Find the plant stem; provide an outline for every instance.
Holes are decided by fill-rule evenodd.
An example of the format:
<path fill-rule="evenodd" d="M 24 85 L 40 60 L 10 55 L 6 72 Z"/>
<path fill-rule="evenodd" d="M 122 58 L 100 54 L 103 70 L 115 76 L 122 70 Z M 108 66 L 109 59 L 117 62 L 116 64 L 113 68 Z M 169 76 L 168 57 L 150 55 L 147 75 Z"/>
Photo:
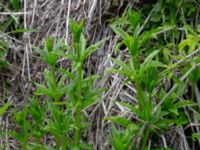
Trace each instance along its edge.
<path fill-rule="evenodd" d="M 143 108 L 143 106 L 144 102 L 143 104 L 142 91 L 143 91 L 142 88 L 141 83 L 140 83 L 137 81 L 132 81 L 135 82 L 137 94 L 137 96 L 139 108 L 141 111 Z M 132 60 L 134 67 L 135 70 L 139 71 L 140 67 L 139 63 L 140 64 L 139 56 L 132 56 Z"/>
<path fill-rule="evenodd" d="M 146 148 L 146 146 L 150 132 L 150 130 L 147 126 L 146 130 L 147 129 L 144 135 L 144 138 L 142 144 L 141 150 L 145 150 Z"/>
<path fill-rule="evenodd" d="M 192 100 L 194 103 L 195 99 L 195 95 L 194 97 L 195 91 L 195 84 L 192 84 Z"/>
<path fill-rule="evenodd" d="M 22 146 L 22 150 L 26 150 L 26 143 L 23 143 Z"/>
<path fill-rule="evenodd" d="M 132 56 L 132 59 L 134 67 L 135 70 L 139 70 L 140 66 L 140 63 L 139 56 Z"/>
<path fill-rule="evenodd" d="M 59 137 L 56 137 L 56 150 L 59 150 L 60 148 L 60 142 Z"/>
<path fill-rule="evenodd" d="M 140 83 L 136 82 L 135 86 L 136 85 L 137 96 L 139 109 L 142 111 L 144 106 L 143 107 L 144 104 L 142 96 L 142 89 Z"/>
<path fill-rule="evenodd" d="M 75 121 L 75 125 L 77 129 L 75 129 L 74 140 L 75 147 L 76 146 L 77 146 L 80 140 L 80 131 L 79 127 L 80 129 L 81 119 L 81 106 L 82 100 L 81 102 L 82 90 L 82 68 L 80 65 L 80 68 L 78 70 L 78 76 L 77 91 L 78 96 L 77 100 L 79 101 L 77 101 Z"/>
<path fill-rule="evenodd" d="M 62 150 L 65 150 L 69 148 L 70 146 L 70 144 L 67 138 L 65 140 L 65 136 L 63 136 L 62 139 Z"/>
<path fill-rule="evenodd" d="M 55 66 L 51 66 L 51 70 L 52 76 L 53 86 L 52 84 L 53 88 L 53 90 L 56 94 L 56 85 L 57 87 L 56 82 L 56 77 L 55 70 Z M 58 102 L 58 98 L 56 97 L 54 97 L 54 101 L 57 102 Z"/>

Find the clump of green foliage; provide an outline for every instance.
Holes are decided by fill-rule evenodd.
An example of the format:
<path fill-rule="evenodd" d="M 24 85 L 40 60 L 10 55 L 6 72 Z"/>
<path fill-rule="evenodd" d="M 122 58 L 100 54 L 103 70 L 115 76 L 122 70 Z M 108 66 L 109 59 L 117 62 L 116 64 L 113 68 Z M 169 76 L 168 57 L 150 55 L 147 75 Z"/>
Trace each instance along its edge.
<path fill-rule="evenodd" d="M 121 74 L 127 79 L 125 82 L 134 86 L 136 90 L 137 105 L 129 103 L 118 102 L 121 106 L 128 109 L 136 119 L 134 122 L 130 119 L 124 117 L 114 116 L 109 117 L 108 119 L 126 129 L 121 133 L 114 129 L 111 138 L 111 143 L 114 149 L 123 149 L 123 145 L 127 149 L 139 149 L 143 150 L 147 149 L 149 143 L 148 141 L 155 135 L 159 136 L 165 132 L 170 130 L 172 126 L 180 127 L 188 124 L 188 119 L 183 110 L 187 107 L 197 106 L 194 100 L 194 97 L 189 100 L 183 97 L 187 82 L 188 78 L 194 86 L 200 78 L 199 71 L 199 57 L 193 54 L 197 52 L 196 48 L 199 46 L 199 34 L 186 24 L 183 28 L 188 31 L 186 38 L 180 42 L 176 52 L 171 52 L 171 50 L 167 49 L 168 45 L 174 45 L 173 41 L 167 42 L 161 39 L 163 33 L 170 30 L 177 30 L 177 26 L 175 24 L 160 26 L 149 29 L 144 27 L 146 22 L 142 21 L 140 13 L 130 10 L 126 14 L 126 15 L 113 23 L 112 28 L 115 33 L 120 36 L 122 40 L 117 47 L 118 49 L 121 45 L 125 45 L 128 50 L 130 57 L 129 61 L 125 62 L 120 59 L 113 59 L 113 61 L 116 65 L 116 68 L 109 69 L 109 72 Z M 126 134 L 131 125 L 133 134 Z M 173 81 L 172 88 L 166 88 L 165 84 L 171 84 Z M 152 45 L 156 40 L 158 40 L 159 45 Z M 130 145 L 130 139 L 136 143 Z M 155 6 L 156 9 L 160 3 L 158 2 Z M 180 72 L 177 76 L 175 70 Z M 119 139 L 125 137 L 125 141 Z M 178 61 L 173 61 L 175 57 Z"/>
<path fill-rule="evenodd" d="M 41 142 L 45 135 L 53 136 L 55 140 L 55 146 L 51 148 L 62 149 L 80 149 L 83 147 L 90 150 L 91 146 L 83 141 L 81 135 L 89 124 L 82 111 L 99 100 L 102 90 L 98 88 L 93 88 L 93 81 L 97 77 L 92 75 L 88 76 L 85 76 L 83 66 L 84 62 L 105 40 L 100 41 L 93 45 L 86 47 L 87 43 L 83 33 L 83 20 L 79 23 L 72 20 L 70 26 L 72 34 L 73 42 L 71 46 L 65 45 L 63 41 L 57 41 L 55 46 L 53 38 L 48 38 L 45 42 L 44 49 L 34 48 L 39 53 L 40 57 L 48 66 L 44 71 L 44 75 L 45 83 L 43 84 L 36 83 L 37 89 L 35 92 L 35 96 L 44 96 L 41 103 L 36 99 L 30 99 L 30 104 L 15 114 L 15 120 L 19 127 L 19 132 L 11 131 L 9 133 L 21 143 L 22 149 L 35 148 L 46 149 L 51 145 L 45 145 Z M 63 58 L 71 60 L 72 64 L 71 67 L 65 70 L 57 66 L 58 60 Z"/>

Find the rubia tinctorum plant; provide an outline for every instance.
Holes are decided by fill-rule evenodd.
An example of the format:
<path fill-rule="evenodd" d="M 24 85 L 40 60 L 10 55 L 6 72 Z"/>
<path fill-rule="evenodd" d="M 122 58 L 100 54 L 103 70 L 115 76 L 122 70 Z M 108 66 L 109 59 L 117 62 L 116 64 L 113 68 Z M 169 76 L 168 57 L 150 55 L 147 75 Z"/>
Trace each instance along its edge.
<path fill-rule="evenodd" d="M 40 96 L 38 99 L 34 98 L 30 99 L 30 103 L 22 108 L 19 112 L 15 113 L 15 119 L 19 127 L 19 132 L 11 131 L 9 133 L 20 142 L 23 150 L 32 148 L 41 149 L 55 148 L 43 144 L 42 140 L 46 135 L 54 137 L 55 141 L 55 147 L 57 150 L 64 149 L 62 150 L 71 149 L 82 149 L 82 147 L 89 150 L 92 146 L 86 143 L 88 141 L 83 141 L 81 134 L 87 128 L 89 124 L 81 111 L 85 109 L 100 100 L 100 96 L 103 89 L 97 88 L 93 88 L 93 81 L 99 76 L 92 75 L 86 76 L 83 67 L 85 61 L 106 39 L 100 41 L 93 45 L 87 46 L 87 42 L 83 33 L 83 20 L 79 24 L 72 19 L 70 26 L 73 40 L 71 46 L 67 45 L 66 46 L 62 40 L 55 41 L 52 37 L 46 39 L 44 43 L 44 49 L 34 47 L 39 56 L 48 66 L 44 71 L 44 83 L 35 83 L 37 88 L 34 94 L 35 97 Z M 68 59 L 72 63 L 66 71 L 57 64 L 60 59 Z"/>
<path fill-rule="evenodd" d="M 84 74 L 83 65 L 85 60 L 107 39 L 104 39 L 100 41 L 95 44 L 88 47 L 86 47 L 86 40 L 82 31 L 83 29 L 83 21 L 81 21 L 79 25 L 74 21 L 72 20 L 70 24 L 73 40 L 73 51 L 69 51 L 67 55 L 68 55 L 69 59 L 71 59 L 73 63 L 72 67 L 73 79 L 71 83 L 72 87 L 69 93 L 69 96 L 72 101 L 74 101 L 75 115 L 75 123 L 76 129 L 74 135 L 74 143 L 75 145 L 79 145 L 81 136 L 80 136 L 82 125 L 83 120 L 82 116 L 81 111 L 92 104 L 97 100 L 101 93 L 102 89 L 92 89 L 92 82 L 95 78 L 95 76 L 91 76 L 84 78 Z M 74 91 L 72 91 L 73 87 L 75 87 Z"/>
<path fill-rule="evenodd" d="M 166 92 L 164 86 L 161 84 L 164 78 L 168 76 L 171 66 L 169 67 L 161 61 L 159 55 L 161 54 L 161 50 L 156 50 L 151 47 L 147 47 L 146 43 L 151 39 L 156 39 L 158 35 L 166 31 L 170 30 L 174 28 L 174 26 L 167 26 L 159 27 L 155 29 L 148 30 L 144 31 L 144 26 L 146 22 L 142 25 L 141 24 L 142 21 L 139 13 L 129 10 L 125 18 L 121 18 L 120 21 L 116 21 L 112 26 L 113 31 L 122 38 L 122 42 L 118 44 L 120 45 L 124 44 L 128 50 L 130 55 L 129 63 L 123 61 L 119 59 L 113 59 L 114 63 L 119 67 L 110 69 L 109 68 L 109 72 L 118 73 L 126 77 L 127 79 L 127 83 L 131 83 L 135 88 L 137 92 L 136 95 L 138 105 L 133 104 L 129 103 L 120 102 L 119 104 L 132 112 L 136 117 L 138 121 L 134 122 L 124 117 L 114 116 L 108 118 L 109 120 L 122 126 L 126 129 L 132 126 L 135 136 L 134 138 L 138 138 L 134 144 L 135 145 L 130 145 L 129 149 L 137 149 L 145 150 L 147 147 L 149 139 L 154 133 L 158 135 L 164 130 L 168 130 L 172 123 L 178 126 L 187 123 L 187 119 L 185 115 L 180 109 L 186 106 L 192 106 L 197 105 L 189 101 L 185 100 L 177 101 L 177 99 L 181 94 L 184 88 L 178 88 L 179 90 L 177 92 L 177 87 L 184 87 L 182 83 L 191 72 L 194 68 L 187 70 L 184 76 L 180 79 L 175 78 L 175 83 L 174 87 L 170 90 L 170 94 Z M 112 137 L 112 141 L 116 138 Z M 114 147 L 116 146 L 111 143 Z M 124 27 L 126 30 L 125 32 Z"/>
<path fill-rule="evenodd" d="M 38 88 L 35 94 L 38 95 L 48 95 L 51 99 L 53 103 L 51 107 L 52 108 L 54 121 L 58 123 L 63 123 L 64 126 L 66 123 L 70 124 L 68 129 L 73 128 L 73 139 L 67 140 L 67 143 L 73 143 L 72 145 L 68 144 L 69 145 L 63 144 L 67 147 L 80 148 L 80 144 L 83 144 L 81 140 L 81 134 L 82 130 L 86 125 L 84 122 L 84 117 L 82 113 L 82 110 L 95 103 L 99 99 L 102 89 L 96 88 L 95 90 L 93 87 L 93 80 L 97 77 L 91 75 L 85 78 L 83 66 L 84 62 L 106 39 L 104 39 L 88 47 L 86 46 L 87 42 L 84 36 L 83 31 L 83 20 L 79 24 L 73 20 L 70 23 L 70 27 L 72 35 L 73 41 L 72 45 L 68 46 L 60 44 L 54 47 L 52 38 L 47 39 L 45 43 L 45 51 L 35 48 L 41 54 L 41 58 L 50 66 L 50 72 L 45 68 L 44 74 L 46 82 L 46 85 L 36 84 Z M 60 68 L 56 67 L 57 62 L 59 58 L 65 58 L 71 60 L 72 64 L 68 70 L 64 70 Z M 66 114 L 70 115 L 71 120 L 65 120 L 63 117 L 62 121 L 56 119 L 57 115 Z M 54 105 L 59 105 L 62 104 L 66 105 L 67 110 L 61 109 L 60 111 L 59 107 L 55 107 Z M 57 139 L 57 148 L 59 148 L 62 138 L 56 135 Z M 61 97 L 68 97 L 66 100 L 61 102 Z M 57 78 L 59 73 L 61 76 L 59 81 Z M 69 80 L 68 84 L 64 84 L 66 80 Z M 63 137 L 67 134 L 67 130 L 66 133 L 63 133 Z M 68 50 L 65 52 L 61 51 L 64 49 Z M 51 123 L 51 129 L 54 124 Z"/>

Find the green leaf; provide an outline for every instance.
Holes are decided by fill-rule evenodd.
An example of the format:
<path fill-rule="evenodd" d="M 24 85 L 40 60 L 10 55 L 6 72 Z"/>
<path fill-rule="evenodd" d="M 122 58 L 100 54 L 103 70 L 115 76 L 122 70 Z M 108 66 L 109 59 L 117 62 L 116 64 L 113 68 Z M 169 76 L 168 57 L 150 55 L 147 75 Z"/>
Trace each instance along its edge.
<path fill-rule="evenodd" d="M 131 77 L 129 73 L 130 72 L 127 72 L 123 70 L 112 68 L 111 69 L 107 69 L 106 72 L 111 73 L 117 73 L 129 78 L 130 80 L 131 78 Z"/>
<path fill-rule="evenodd" d="M 7 67 L 5 66 L 9 65 L 9 62 L 7 61 L 0 60 L 0 68 Z"/>
<path fill-rule="evenodd" d="M 43 61 L 47 63 L 48 65 L 52 66 L 56 65 L 58 57 L 53 51 L 49 53 L 46 55 L 41 56 L 43 57 Z"/>
<path fill-rule="evenodd" d="M 90 88 L 92 87 L 92 85 L 93 84 L 89 85 L 82 89 L 85 91 L 83 95 L 82 109 L 84 109 L 96 103 L 100 100 L 101 95 L 104 90 L 105 89 L 98 88 L 94 89 Z"/>
<path fill-rule="evenodd" d="M 124 127 L 128 127 L 130 124 L 134 124 L 133 123 L 132 121 L 122 117 L 117 117 L 119 116 L 115 117 L 113 116 L 114 117 L 109 117 L 106 119 L 112 121 L 112 122 L 120 125 Z M 136 128 L 138 127 L 136 126 L 135 126 Z"/>
<path fill-rule="evenodd" d="M 75 54 L 71 51 L 67 51 L 66 54 L 65 58 L 69 59 L 73 61 L 78 61 L 77 55 Z"/>
<path fill-rule="evenodd" d="M 181 42 L 178 46 L 179 48 L 179 52 L 183 52 L 184 48 L 189 47 L 188 51 L 190 54 L 193 50 L 194 51 L 198 44 L 198 40 L 197 37 L 196 37 L 192 35 L 187 35 L 187 38 L 186 39 L 181 41 Z"/>
<path fill-rule="evenodd" d="M 51 95 L 51 92 L 46 88 L 47 87 L 41 84 L 35 83 L 36 87 L 37 85 L 37 90 L 33 93 L 36 95 Z"/>
<path fill-rule="evenodd" d="M 127 19 L 128 18 L 122 17 L 116 20 L 112 23 L 113 26 L 122 25 L 126 25 L 130 24 L 130 20 L 129 22 Z"/>
<path fill-rule="evenodd" d="M 187 24 L 185 26 L 184 24 L 184 29 L 187 30 L 190 34 L 195 35 L 196 33 L 193 27 Z"/>
<path fill-rule="evenodd" d="M 7 132 L 8 134 L 9 135 L 19 141 L 23 140 L 22 139 L 22 137 L 17 133 L 13 131 L 9 131 Z"/>
<path fill-rule="evenodd" d="M 104 39 L 98 42 L 93 45 L 92 45 L 86 49 L 82 56 L 81 55 L 81 60 L 80 61 L 82 62 L 90 55 L 103 43 L 109 38 L 104 38 Z"/>
<path fill-rule="evenodd" d="M 21 8 L 21 4 L 20 0 L 10 0 L 10 3 L 13 9 L 17 11 Z"/>
<path fill-rule="evenodd" d="M 196 84 L 200 78 L 200 67 L 196 67 L 188 76 L 189 80 L 193 83 L 191 84 Z"/>
<path fill-rule="evenodd" d="M 170 57 L 170 49 L 166 48 L 164 48 L 163 51 L 163 55 L 166 62 L 168 62 L 170 59 L 169 55 Z"/>
<path fill-rule="evenodd" d="M 191 101 L 187 100 L 182 100 L 173 105 L 173 107 L 178 108 L 187 107 L 191 107 L 199 105 Z"/>
<path fill-rule="evenodd" d="M 67 78 L 68 74 L 66 74 L 62 75 L 62 76 L 57 85 L 59 86 L 57 87 L 61 87 L 65 86 L 65 81 Z"/>
<path fill-rule="evenodd" d="M 128 103 L 120 102 L 121 103 L 117 103 L 119 104 L 129 109 L 130 109 L 130 111 L 136 115 L 138 115 L 139 116 L 141 112 L 139 110 L 137 107 L 139 107 L 137 105 L 135 106 Z"/>
<path fill-rule="evenodd" d="M 67 54 L 64 52 L 60 50 L 56 49 L 53 53 L 54 53 L 54 55 L 65 58 L 66 56 L 67 58 Z"/>
<path fill-rule="evenodd" d="M 173 113 L 178 116 L 179 114 L 178 109 L 175 107 L 171 107 L 173 108 L 169 108 L 169 111 Z"/>
<path fill-rule="evenodd" d="M 4 104 L 0 109 L 0 115 L 1 117 L 12 103 L 11 102 Z"/>
<path fill-rule="evenodd" d="M 84 22 L 82 19 L 81 22 L 78 24 L 75 20 L 71 20 L 70 23 L 70 28 L 72 33 L 73 39 L 74 37 L 74 42 L 77 43 L 81 42 L 80 41 L 81 36 L 83 28 Z"/>
<path fill-rule="evenodd" d="M 111 27 L 116 34 L 121 36 L 123 40 L 124 39 L 125 40 L 126 38 L 127 40 L 129 36 L 127 32 L 122 29 L 117 27 L 113 25 L 111 25 Z"/>
<path fill-rule="evenodd" d="M 128 19 L 130 23 L 133 28 L 134 31 L 137 27 L 138 26 L 139 26 L 141 18 L 139 13 L 134 11 L 130 9 L 127 14 L 128 18 Z"/>
<path fill-rule="evenodd" d="M 145 31 L 145 33 L 144 31 L 140 37 L 139 46 L 140 47 L 141 47 L 145 45 L 148 41 L 148 40 L 153 39 L 157 39 L 156 31 Z"/>
<path fill-rule="evenodd" d="M 23 126 L 25 124 L 27 111 L 26 111 L 25 107 L 23 110 L 16 113 L 15 116 L 16 123 L 21 126 Z"/>
<path fill-rule="evenodd" d="M 124 43 L 128 49 L 130 53 L 132 56 L 136 56 L 139 52 L 138 50 L 139 42 L 139 37 L 137 36 L 132 36 L 127 33 L 127 32 L 122 29 L 112 25 L 113 26 L 111 26 L 114 32 L 122 37 Z"/>
<path fill-rule="evenodd" d="M 188 119 L 184 116 L 183 115 L 181 116 L 180 117 L 176 119 L 175 118 L 173 122 L 179 127 L 179 126 L 183 125 L 188 124 Z"/>
<path fill-rule="evenodd" d="M 34 49 L 38 54 L 43 55 L 44 53 L 39 47 L 33 46 Z"/>
<path fill-rule="evenodd" d="M 122 68 L 122 70 L 127 71 L 125 72 L 130 72 L 131 70 L 130 66 L 125 63 L 119 59 L 112 59 L 114 62 L 116 64 Z"/>
<path fill-rule="evenodd" d="M 0 40 L 0 69 L 8 65 L 9 65 L 9 63 L 6 58 L 7 54 L 7 47 L 6 43 L 3 43 L 5 42 Z"/>
<path fill-rule="evenodd" d="M 133 146 L 131 143 L 135 134 L 134 135 L 135 130 L 134 132 L 135 129 L 131 127 L 124 128 L 126 129 L 122 131 L 121 130 L 117 130 L 113 125 L 112 130 L 111 136 L 110 138 L 110 142 L 112 146 L 115 150 L 125 150 L 132 149 L 132 145 Z"/>
<path fill-rule="evenodd" d="M 145 60 L 142 65 L 142 68 L 144 66 L 151 61 L 152 61 L 152 60 L 159 52 L 159 50 L 156 50 L 152 52 Z"/>
<path fill-rule="evenodd" d="M 50 37 L 45 40 L 45 45 L 44 43 L 46 51 L 49 53 L 53 51 L 53 39 L 54 38 Z"/>
<path fill-rule="evenodd" d="M 200 139 L 200 133 L 193 133 L 192 136 L 193 139 Z"/>
<path fill-rule="evenodd" d="M 80 62 L 75 62 L 73 63 L 72 72 L 73 72 L 77 71 L 82 65 Z"/>
<path fill-rule="evenodd" d="M 81 53 L 81 57 L 83 55 L 86 49 L 86 42 L 87 44 L 85 37 L 83 33 L 82 32 L 80 39 L 80 43 Z"/>
<path fill-rule="evenodd" d="M 43 109 L 40 107 L 38 102 L 36 101 L 38 100 L 32 100 L 31 107 L 29 108 L 29 112 L 33 119 L 37 122 L 41 121 L 42 118 L 44 114 L 42 112 Z"/>
<path fill-rule="evenodd" d="M 8 34 L 19 33 L 32 32 L 36 32 L 38 30 L 32 29 L 25 29 L 21 28 L 23 29 L 19 29 L 13 30 L 12 31 L 5 33 Z"/>

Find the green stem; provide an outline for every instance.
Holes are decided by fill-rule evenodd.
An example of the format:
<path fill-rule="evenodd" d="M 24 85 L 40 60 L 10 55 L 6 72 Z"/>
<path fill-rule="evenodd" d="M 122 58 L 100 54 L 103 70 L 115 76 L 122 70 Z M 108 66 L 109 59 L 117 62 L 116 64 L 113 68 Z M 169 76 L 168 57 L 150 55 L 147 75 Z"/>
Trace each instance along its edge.
<path fill-rule="evenodd" d="M 140 64 L 139 56 L 132 56 L 133 61 L 132 59 L 134 67 L 135 70 L 139 70 L 140 67 L 139 63 Z"/>
<path fill-rule="evenodd" d="M 53 88 L 52 86 L 54 92 L 56 93 L 56 89 L 57 87 L 56 83 L 56 79 L 55 66 L 51 66 L 51 70 L 52 76 L 53 86 L 52 84 Z M 56 97 L 54 97 L 54 101 L 57 102 L 58 102 L 58 98 Z"/>
<path fill-rule="evenodd" d="M 76 112 L 75 121 L 75 125 L 77 129 L 75 129 L 74 140 L 75 147 L 76 146 L 77 146 L 80 140 L 80 128 L 79 130 L 81 123 L 81 106 L 82 100 L 81 102 L 82 90 L 82 68 L 81 66 L 78 70 L 78 76 L 77 91 L 78 96 L 77 101 L 77 105 Z"/>
<path fill-rule="evenodd" d="M 60 148 L 60 142 L 59 137 L 56 137 L 56 150 L 59 150 Z"/>
<path fill-rule="evenodd" d="M 36 137 L 36 144 L 40 145 L 40 138 Z"/>
<path fill-rule="evenodd" d="M 144 106 L 142 105 L 144 104 L 142 96 L 142 89 L 140 83 L 136 82 L 135 86 L 136 85 L 137 96 L 139 109 L 142 111 Z"/>
<path fill-rule="evenodd" d="M 141 150 L 145 150 L 146 148 L 146 146 L 150 132 L 150 130 L 147 126 L 147 129 L 145 133 L 144 134 L 144 138 L 142 144 Z"/>
<path fill-rule="evenodd" d="M 65 150 L 69 148 L 70 146 L 70 144 L 67 138 L 66 140 L 64 135 L 62 138 L 62 150 Z"/>
<path fill-rule="evenodd" d="M 40 141 L 41 137 L 36 135 L 35 138 L 35 142 L 39 145 L 40 145 Z M 40 126 L 39 128 L 38 124 L 42 124 L 42 122 L 37 122 L 36 127 L 36 131 L 40 131 Z"/>
<path fill-rule="evenodd" d="M 144 109 L 143 108 L 143 103 L 144 105 L 143 101 L 142 94 L 143 89 L 142 91 L 142 87 L 141 83 L 140 83 L 137 81 L 132 81 L 135 82 L 136 89 L 137 93 L 138 105 L 140 110 Z M 132 61 L 134 66 L 134 70 L 137 71 L 141 70 L 140 69 L 140 64 L 139 66 L 140 62 L 138 54 L 137 56 L 132 56 Z"/>
<path fill-rule="evenodd" d="M 26 150 L 26 143 L 23 143 L 22 146 L 22 150 Z"/>

